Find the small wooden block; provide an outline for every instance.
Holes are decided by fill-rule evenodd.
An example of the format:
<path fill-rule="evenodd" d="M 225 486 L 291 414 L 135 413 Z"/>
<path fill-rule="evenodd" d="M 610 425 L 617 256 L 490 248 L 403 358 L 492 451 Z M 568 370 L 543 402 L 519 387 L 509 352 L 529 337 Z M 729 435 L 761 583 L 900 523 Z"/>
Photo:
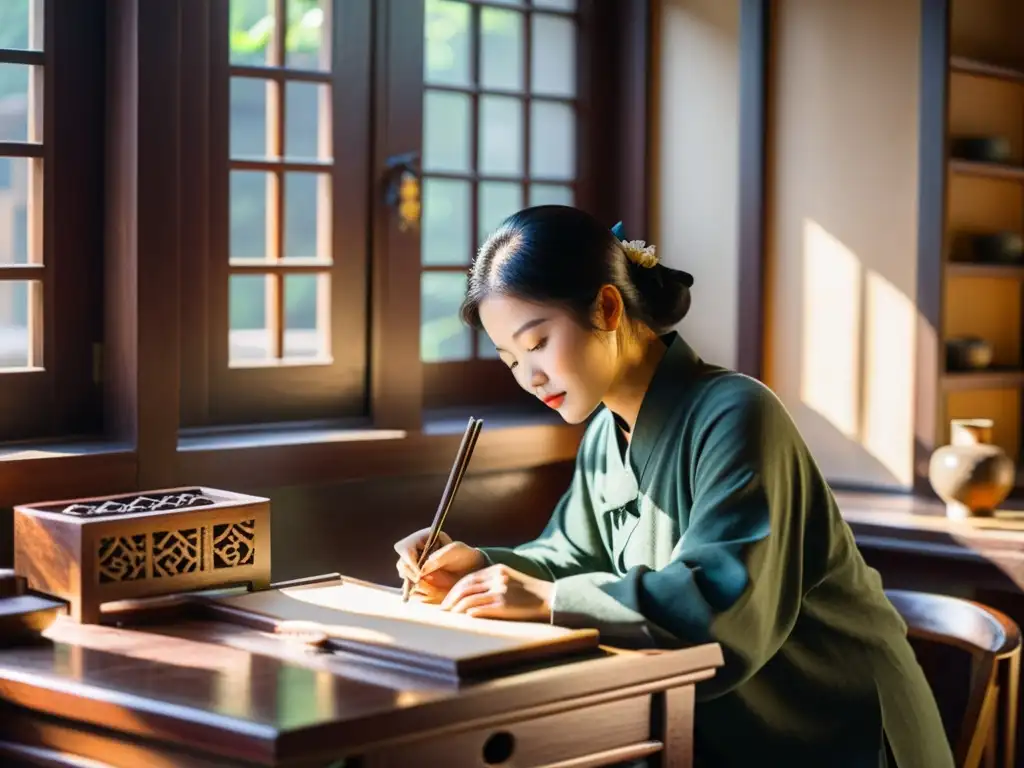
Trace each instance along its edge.
<path fill-rule="evenodd" d="M 269 499 L 202 487 L 184 487 L 120 495 L 15 506 L 14 511 L 14 573 L 26 579 L 29 589 L 68 600 L 71 618 L 82 623 L 100 623 L 100 604 L 126 599 L 158 596 L 246 582 L 255 590 L 270 586 L 270 510 Z"/>
<path fill-rule="evenodd" d="M 68 608 L 67 603 L 42 596 L 29 594 L 0 598 L 0 647 L 17 645 L 39 636 L 61 615 L 66 613 Z"/>

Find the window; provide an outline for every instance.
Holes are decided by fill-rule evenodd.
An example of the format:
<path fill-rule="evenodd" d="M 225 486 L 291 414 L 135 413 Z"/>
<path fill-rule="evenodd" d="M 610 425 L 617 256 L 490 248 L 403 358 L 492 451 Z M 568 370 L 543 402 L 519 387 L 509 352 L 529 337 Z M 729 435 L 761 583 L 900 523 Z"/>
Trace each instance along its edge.
<path fill-rule="evenodd" d="M 470 0 L 425 0 L 424 50 L 423 211 L 421 250 L 421 359 L 426 365 L 426 400 L 440 405 L 467 401 L 472 395 L 456 383 L 471 378 L 479 395 L 505 400 L 514 394 L 514 380 L 495 360 L 495 349 L 484 332 L 474 333 L 460 322 L 457 311 L 465 291 L 468 267 L 478 246 L 505 217 L 527 205 L 551 203 L 574 205 L 577 179 L 577 82 L 579 21 L 576 0 L 534 0 L 529 6 L 525 2 L 481 3 Z M 487 377 L 492 386 L 480 387 L 481 377 Z"/>
<path fill-rule="evenodd" d="M 488 231 L 526 204 L 577 204 L 605 218 L 621 216 L 619 175 L 625 165 L 616 148 L 633 140 L 622 131 L 645 92 L 615 69 L 632 52 L 617 39 L 625 17 L 646 25 L 645 2 L 578 0 L 218 0 L 183 5 L 182 130 L 180 141 L 183 222 L 182 371 L 182 427 L 201 427 L 353 417 L 391 428 L 417 429 L 424 407 L 532 403 L 498 359 L 487 337 L 464 328 L 457 315 L 471 258 Z M 419 228 L 402 229 L 389 199 L 397 159 L 419 157 L 423 213 Z M 631 89 L 629 107 L 608 113 L 625 88 Z"/>
<path fill-rule="evenodd" d="M 44 371 L 43 288 L 45 277 L 42 230 L 43 202 L 42 192 L 44 145 L 43 140 L 43 86 L 45 59 L 43 35 L 44 23 L 42 2 L 5 4 L 0 12 L 0 91 L 0 192 L 0 372 L 8 376 Z"/>
<path fill-rule="evenodd" d="M 183 416 L 186 424 L 217 424 L 333 417 L 362 414 L 366 371 L 366 208 L 369 101 L 365 98 L 369 76 L 369 9 L 365 4 L 318 0 L 234 0 L 211 3 L 209 88 L 211 93 L 209 149 L 209 250 L 198 270 L 204 272 L 209 297 L 203 308 L 189 303 L 189 312 L 205 311 L 206 381 L 198 381 L 203 365 L 193 365 L 184 382 Z M 186 362 L 203 356 L 203 350 L 185 350 Z"/>
<path fill-rule="evenodd" d="M 86 275 L 97 270 L 102 213 L 86 201 L 73 213 L 64 203 L 90 183 L 94 202 L 100 175 L 90 175 L 95 168 L 96 144 L 87 150 L 84 141 L 96 141 L 103 124 L 90 120 L 96 113 L 87 100 L 97 98 L 95 59 L 82 60 L 78 96 L 64 104 L 66 125 L 57 128 L 49 118 L 55 92 L 66 93 L 81 47 L 94 42 L 95 23 L 74 29 L 82 12 L 42 0 L 10 0 L 0 4 L 0 426 L 0 438 L 10 440 L 98 429 L 99 418 L 92 372 L 92 344 L 99 341 L 98 312 L 89 294 L 95 286 Z M 57 190 L 48 172 L 57 157 L 67 171 L 68 183 Z M 59 38 L 68 42 L 61 66 L 54 66 L 54 40 Z M 54 225 L 62 221 L 61 232 Z"/>

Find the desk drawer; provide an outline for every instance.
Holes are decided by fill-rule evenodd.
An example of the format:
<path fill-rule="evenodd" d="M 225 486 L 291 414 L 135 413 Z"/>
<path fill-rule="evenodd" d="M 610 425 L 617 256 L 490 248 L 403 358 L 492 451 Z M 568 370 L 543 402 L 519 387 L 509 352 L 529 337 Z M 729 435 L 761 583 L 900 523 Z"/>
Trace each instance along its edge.
<path fill-rule="evenodd" d="M 640 696 L 539 717 L 518 720 L 512 715 L 506 721 L 464 731 L 449 731 L 393 746 L 383 746 L 366 754 L 363 764 L 366 768 L 406 768 L 417 765 L 453 768 L 485 768 L 499 765 L 508 768 L 534 768 L 646 743 L 650 737 L 651 696 Z M 599 765 L 588 761 L 587 765 Z"/>

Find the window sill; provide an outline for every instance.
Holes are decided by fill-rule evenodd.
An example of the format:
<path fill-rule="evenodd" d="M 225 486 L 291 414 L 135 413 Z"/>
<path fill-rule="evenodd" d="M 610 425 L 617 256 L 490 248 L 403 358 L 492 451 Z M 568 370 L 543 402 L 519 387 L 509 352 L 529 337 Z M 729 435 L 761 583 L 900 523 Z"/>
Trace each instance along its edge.
<path fill-rule="evenodd" d="M 520 470 L 574 459 L 584 427 L 565 424 L 557 415 L 532 409 L 460 408 L 426 412 L 421 431 L 376 430 L 365 425 L 343 426 L 308 426 L 291 429 L 257 429 L 228 433 L 184 435 L 179 441 L 177 476 L 185 483 L 237 489 L 270 488 L 275 486 L 335 482 L 382 477 L 448 473 L 470 414 L 485 420 L 470 468 L 473 473 Z"/>
<path fill-rule="evenodd" d="M 27 442 L 0 446 L 0 508 L 23 504 L 126 492 L 134 489 L 137 476 L 137 457 L 133 448 L 125 443 L 96 440 L 68 441 L 56 442 Z"/>
<path fill-rule="evenodd" d="M 360 479 L 448 473 L 470 414 L 485 420 L 471 465 L 472 473 L 523 470 L 574 459 L 585 426 L 565 424 L 556 414 L 531 408 L 453 408 L 426 412 L 420 432 L 374 429 L 363 424 L 266 427 L 212 432 L 188 431 L 179 436 L 173 485 L 203 485 L 237 490 L 274 488 L 278 486 L 341 482 Z M 138 456 L 131 445 L 103 440 L 69 441 L 11 444 L 0 447 L 0 508 L 27 503 L 137 491 Z"/>

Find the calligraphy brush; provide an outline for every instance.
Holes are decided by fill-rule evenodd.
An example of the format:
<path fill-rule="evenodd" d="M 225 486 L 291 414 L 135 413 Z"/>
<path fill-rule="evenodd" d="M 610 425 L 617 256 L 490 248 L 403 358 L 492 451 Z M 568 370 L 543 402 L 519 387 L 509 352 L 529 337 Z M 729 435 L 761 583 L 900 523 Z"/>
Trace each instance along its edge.
<path fill-rule="evenodd" d="M 433 520 L 429 533 L 417 560 L 417 568 L 421 569 L 437 543 L 444 521 L 457 493 L 471 458 L 480 431 L 484 420 L 470 417 Z M 406 577 L 403 581 L 402 602 L 408 602 L 413 584 Z"/>

